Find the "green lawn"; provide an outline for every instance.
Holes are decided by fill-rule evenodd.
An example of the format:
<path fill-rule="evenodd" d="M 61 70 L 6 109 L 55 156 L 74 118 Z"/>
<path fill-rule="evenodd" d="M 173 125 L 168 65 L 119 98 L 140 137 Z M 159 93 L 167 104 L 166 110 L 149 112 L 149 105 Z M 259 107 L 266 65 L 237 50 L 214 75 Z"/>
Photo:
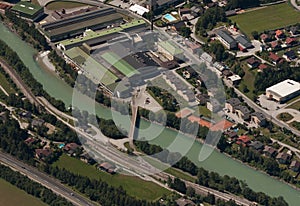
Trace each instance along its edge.
<path fill-rule="evenodd" d="M 167 169 L 164 171 L 176 177 L 192 182 L 195 182 L 196 178 L 187 173 L 186 173 L 175 168 L 171 168 L 173 167 Z"/>
<path fill-rule="evenodd" d="M 281 114 L 277 115 L 277 118 L 285 122 L 289 121 L 294 118 L 293 117 L 291 114 L 287 113 L 279 113 Z"/>
<path fill-rule="evenodd" d="M 252 31 L 256 31 L 261 32 L 268 30 L 285 27 L 286 26 L 295 24 L 300 22 L 300 12 L 297 12 L 292 6 L 287 3 L 283 3 L 281 4 L 275 5 L 252 11 L 247 12 L 236 16 L 229 17 L 232 21 L 237 23 L 238 27 L 250 37 Z"/>
<path fill-rule="evenodd" d="M 150 200 L 155 200 L 159 198 L 164 194 L 169 194 L 170 192 L 166 189 L 159 186 L 151 182 L 145 181 L 137 177 L 131 176 L 127 176 L 119 174 L 111 175 L 105 172 L 97 170 L 94 166 L 89 165 L 77 159 L 68 156 L 63 154 L 58 161 L 54 163 L 54 166 L 57 166 L 61 168 L 64 168 L 74 173 L 86 176 L 92 179 L 100 179 L 104 181 L 113 186 L 117 187 L 122 186 L 126 190 L 129 195 L 142 199 Z"/>
<path fill-rule="evenodd" d="M 24 191 L 11 184 L 0 178 L 0 206 L 12 206 L 16 205 L 25 206 L 45 206 L 47 205 L 38 199 L 28 194 Z"/>
<path fill-rule="evenodd" d="M 255 76 L 257 75 L 257 71 L 255 70 L 250 70 L 243 61 L 241 65 L 241 66 L 245 73 L 244 77 L 243 77 L 241 82 L 239 86 L 239 90 L 240 90 L 247 96 L 251 99 L 253 100 L 254 98 L 253 89 L 254 91 L 254 86 Z M 243 90 L 244 86 L 245 88 L 246 86 L 249 91 L 248 92 L 244 92 Z"/>
<path fill-rule="evenodd" d="M 287 107 L 290 108 L 300 111 L 300 101 L 298 101 L 294 103 Z"/>
<path fill-rule="evenodd" d="M 16 93 L 16 92 L 9 82 L 7 80 L 5 76 L 1 73 L 0 74 L 0 84 L 8 94 L 11 94 Z"/>
<path fill-rule="evenodd" d="M 64 1 L 58 1 L 56 2 L 51 2 L 48 4 L 47 4 L 46 8 L 49 10 L 56 10 L 61 9 L 65 8 L 63 9 L 68 9 L 80 7 L 87 6 L 87 4 L 79 3 L 80 2 Z"/>
<path fill-rule="evenodd" d="M 134 75 L 140 73 L 136 70 L 129 64 L 124 60 L 119 58 L 115 53 L 109 52 L 107 52 L 101 55 L 101 57 L 106 61 L 110 63 L 114 62 L 113 66 L 117 69 L 123 74 L 128 77 L 130 77 Z"/>

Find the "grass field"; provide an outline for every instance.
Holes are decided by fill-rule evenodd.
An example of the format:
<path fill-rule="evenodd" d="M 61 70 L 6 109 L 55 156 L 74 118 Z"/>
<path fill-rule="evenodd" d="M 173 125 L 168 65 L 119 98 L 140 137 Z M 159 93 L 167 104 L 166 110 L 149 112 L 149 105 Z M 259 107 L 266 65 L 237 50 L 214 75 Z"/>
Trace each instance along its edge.
<path fill-rule="evenodd" d="M 277 115 L 277 118 L 285 122 L 289 121 L 294 118 L 293 117 L 291 114 L 287 113 L 279 113 L 281 114 Z"/>
<path fill-rule="evenodd" d="M 64 1 L 59 1 L 55 2 L 52 2 L 50 3 L 45 7 L 49 10 L 56 10 L 61 9 L 65 8 L 63 9 L 68 9 L 80 7 L 87 6 L 87 4 L 79 3 L 80 2 Z"/>
<path fill-rule="evenodd" d="M 247 96 L 251 99 L 253 100 L 254 98 L 254 93 L 253 95 L 254 87 L 254 83 L 256 74 L 257 76 L 257 71 L 253 70 L 250 70 L 245 64 L 245 62 L 243 62 L 242 61 L 241 66 L 245 73 L 244 77 L 242 79 L 241 83 L 239 85 L 239 90 L 240 90 Z M 243 87 L 248 87 L 246 88 L 250 91 L 246 93 L 244 92 L 243 91 Z"/>
<path fill-rule="evenodd" d="M 130 195 L 140 199 L 155 200 L 159 198 L 164 194 L 168 195 L 170 192 L 166 189 L 159 186 L 151 182 L 145 181 L 133 176 L 127 176 L 119 174 L 111 175 L 105 172 L 97 170 L 94 166 L 89 165 L 77 159 L 68 156 L 63 154 L 58 161 L 54 163 L 54 166 L 57 166 L 61 168 L 64 168 L 74 173 L 86 176 L 92 179 L 100 179 L 104 181 L 113 186 L 117 187 L 122 186 L 127 192 Z"/>
<path fill-rule="evenodd" d="M 287 107 L 290 108 L 300 111 L 300 100 L 294 103 Z"/>
<path fill-rule="evenodd" d="M 6 79 L 6 78 L 1 72 L 0 74 L 0 84 L 3 88 L 8 94 L 16 93 L 16 91 L 14 89 Z"/>
<path fill-rule="evenodd" d="M 112 62 L 116 62 L 112 65 L 117 69 L 123 74 L 128 77 L 134 76 L 133 75 L 138 73 L 138 71 L 136 70 L 129 64 L 124 60 L 119 58 L 117 55 L 111 52 L 107 52 L 100 56 L 102 56 L 105 60 L 106 61 L 110 63 Z"/>
<path fill-rule="evenodd" d="M 281 4 L 275 5 L 251 11 L 235 16 L 229 17 L 233 22 L 236 22 L 239 28 L 250 37 L 252 31 L 256 31 L 261 32 L 268 30 L 285 27 L 286 26 L 295 24 L 300 21 L 300 13 L 298 12 L 287 3 L 283 3 Z"/>
<path fill-rule="evenodd" d="M 47 206 L 43 202 L 36 198 L 28 194 L 24 191 L 20 189 L 0 178 L 0 206 L 11 206 L 15 205 L 28 206 Z"/>

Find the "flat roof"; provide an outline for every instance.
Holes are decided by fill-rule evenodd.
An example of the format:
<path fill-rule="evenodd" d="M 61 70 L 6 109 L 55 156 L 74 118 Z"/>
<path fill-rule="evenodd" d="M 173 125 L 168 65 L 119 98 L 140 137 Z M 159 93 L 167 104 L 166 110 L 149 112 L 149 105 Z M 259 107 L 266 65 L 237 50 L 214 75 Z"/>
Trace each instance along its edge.
<path fill-rule="evenodd" d="M 111 72 L 98 62 L 78 47 L 75 47 L 65 51 L 65 55 L 66 55 L 75 62 L 84 70 L 89 73 L 92 77 L 94 77 L 105 85 L 109 85 L 114 83 L 118 78 Z"/>
<path fill-rule="evenodd" d="M 179 48 L 175 45 L 169 41 L 162 41 L 158 42 L 159 45 L 167 51 L 171 53 L 170 54 L 174 56 L 180 54 L 184 53 L 183 52 L 183 50 Z"/>
<path fill-rule="evenodd" d="M 147 23 L 143 20 L 139 20 L 133 20 L 132 22 L 120 25 L 120 27 L 117 27 L 109 29 L 104 30 L 97 32 L 90 30 L 85 31 L 85 36 L 79 38 L 67 39 L 60 42 L 60 44 L 61 44 L 65 46 L 71 45 L 75 43 L 78 43 L 87 41 L 92 39 L 101 37 L 115 33 L 123 31 L 123 29 L 129 28 L 144 24 Z"/>
<path fill-rule="evenodd" d="M 24 13 L 30 15 L 34 15 L 34 14 L 44 8 L 38 5 L 33 4 L 29 2 L 19 2 L 15 4 L 11 9 L 14 11 Z"/>
<path fill-rule="evenodd" d="M 266 91 L 274 93 L 281 97 L 284 97 L 294 93 L 298 91 L 300 91 L 300 83 L 297 82 L 293 80 L 287 79 L 266 89 Z"/>
<path fill-rule="evenodd" d="M 137 74 L 140 73 L 136 70 L 129 64 L 124 60 L 119 57 L 118 55 L 113 52 L 107 52 L 101 55 L 102 58 L 113 66 L 119 71 L 126 76 L 129 77 L 134 76 L 132 75 Z"/>
<path fill-rule="evenodd" d="M 60 27 L 52 29 L 47 29 L 46 28 L 45 33 L 51 36 L 62 34 L 69 32 L 75 31 L 79 29 L 83 29 L 88 28 L 105 23 L 111 21 L 122 19 L 121 15 L 117 13 L 112 13 L 112 14 L 101 16 L 84 21 L 73 23 L 71 23 L 62 27 Z"/>

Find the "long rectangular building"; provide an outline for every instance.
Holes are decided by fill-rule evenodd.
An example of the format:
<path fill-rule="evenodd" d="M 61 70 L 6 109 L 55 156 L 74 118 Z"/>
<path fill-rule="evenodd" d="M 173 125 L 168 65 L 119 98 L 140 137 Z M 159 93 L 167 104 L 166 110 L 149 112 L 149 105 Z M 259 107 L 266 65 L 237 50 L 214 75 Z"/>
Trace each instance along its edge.
<path fill-rule="evenodd" d="M 87 29 L 93 29 L 93 30 L 106 28 L 108 26 L 115 24 L 122 24 L 123 20 L 122 16 L 118 13 L 117 13 L 115 9 L 111 8 L 104 8 L 95 10 L 78 15 L 67 18 L 54 22 L 43 24 L 42 23 L 41 28 L 44 33 L 50 40 L 54 42 L 73 37 L 80 35 Z"/>
<path fill-rule="evenodd" d="M 293 80 L 288 79 L 284 81 L 274 85 L 266 89 L 266 95 L 268 99 L 272 99 L 278 102 L 282 103 L 288 101 L 288 100 L 297 96 L 300 95 L 300 83 L 297 82 Z"/>
<path fill-rule="evenodd" d="M 101 83 L 106 86 L 110 85 L 116 82 L 118 79 L 115 75 L 101 64 L 94 59 L 78 47 L 75 47 L 71 49 L 64 52 L 65 57 L 68 61 L 73 63 L 87 75 L 95 82 L 97 83 Z"/>
<path fill-rule="evenodd" d="M 128 23 L 122 24 L 118 27 L 102 30 L 97 32 L 90 30 L 86 30 L 83 35 L 82 37 L 78 38 L 69 39 L 59 42 L 58 47 L 63 50 L 67 50 L 74 47 L 79 46 L 80 46 L 84 43 L 85 43 L 92 46 L 96 44 L 110 40 L 118 36 L 120 31 L 121 32 L 130 32 L 139 30 L 141 28 L 146 28 L 146 23 L 145 21 L 141 19 L 137 19 L 132 21 Z"/>

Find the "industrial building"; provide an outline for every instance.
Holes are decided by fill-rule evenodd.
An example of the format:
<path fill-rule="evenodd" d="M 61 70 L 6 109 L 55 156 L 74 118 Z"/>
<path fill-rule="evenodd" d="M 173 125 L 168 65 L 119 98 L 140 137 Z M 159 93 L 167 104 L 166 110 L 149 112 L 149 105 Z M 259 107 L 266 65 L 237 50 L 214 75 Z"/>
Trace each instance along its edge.
<path fill-rule="evenodd" d="M 33 4 L 29 2 L 22 1 L 17 3 L 11 8 L 11 12 L 15 13 L 18 16 L 22 18 L 24 18 L 33 21 L 37 20 L 39 18 L 44 15 L 44 11 L 43 7 L 42 7 L 38 5 Z"/>
<path fill-rule="evenodd" d="M 85 43 L 89 45 L 90 46 L 96 45 L 107 41 L 112 39 L 120 35 L 120 32 L 137 32 L 137 31 L 146 29 L 147 25 L 145 21 L 141 19 L 137 19 L 132 21 L 128 23 L 122 24 L 120 26 L 108 29 L 103 30 L 96 32 L 90 29 L 84 31 L 82 37 L 64 40 L 58 43 L 58 48 L 62 49 L 63 50 L 67 50 L 74 47 L 80 46 Z"/>
<path fill-rule="evenodd" d="M 64 52 L 64 56 L 67 62 L 69 62 L 75 64 L 78 69 L 79 69 L 87 75 L 96 83 L 100 83 L 104 86 L 107 86 L 116 82 L 118 79 L 114 74 L 90 56 L 80 48 L 79 47 L 75 47 L 71 49 Z"/>
<path fill-rule="evenodd" d="M 162 53 L 168 60 L 173 60 L 177 59 L 181 60 L 185 58 L 184 57 L 183 50 L 178 47 L 169 41 L 161 41 L 159 42 L 158 43 L 158 52 Z"/>
<path fill-rule="evenodd" d="M 115 25 L 117 26 L 123 22 L 122 16 L 118 13 L 117 13 L 115 9 L 111 8 L 102 8 L 100 9 L 94 10 L 77 15 L 74 15 L 68 18 L 66 18 L 53 22 L 42 24 L 41 27 L 42 30 L 48 39 L 53 42 L 59 41 L 64 39 L 71 38 L 81 35 L 86 29 L 90 29 L 94 30 L 106 28 L 109 26 Z"/>
<path fill-rule="evenodd" d="M 216 31 L 216 34 L 220 42 L 228 49 L 235 49 L 237 46 L 237 41 L 232 37 L 230 33 L 226 30 L 221 29 L 221 30 Z"/>
<path fill-rule="evenodd" d="M 288 100 L 297 96 L 300 94 L 300 83 L 297 82 L 293 80 L 288 79 L 286 80 L 281 82 L 270 87 L 266 89 L 266 95 L 268 99 L 271 99 L 281 103 L 288 101 Z"/>

